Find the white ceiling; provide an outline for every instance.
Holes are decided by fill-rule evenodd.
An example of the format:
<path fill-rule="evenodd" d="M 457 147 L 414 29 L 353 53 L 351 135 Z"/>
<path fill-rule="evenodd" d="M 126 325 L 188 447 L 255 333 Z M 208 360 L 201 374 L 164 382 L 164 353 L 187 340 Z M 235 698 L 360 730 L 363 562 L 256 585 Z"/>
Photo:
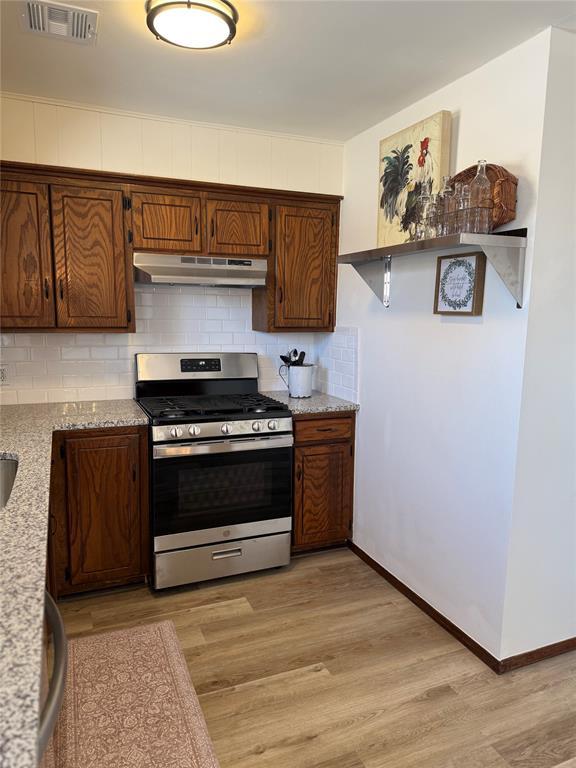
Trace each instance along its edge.
<path fill-rule="evenodd" d="M 18 0 L 2 0 L 1 87 L 6 91 L 146 113 L 332 139 L 346 139 L 538 33 L 551 24 L 566 24 L 576 8 L 573 0 L 448 1 L 326 0 L 236 0 L 240 16 L 237 35 L 231 46 L 209 51 L 186 51 L 155 40 L 145 25 L 144 0 L 77 0 L 77 5 L 100 10 L 98 39 L 95 48 L 24 33 L 18 24 L 22 6 Z"/>

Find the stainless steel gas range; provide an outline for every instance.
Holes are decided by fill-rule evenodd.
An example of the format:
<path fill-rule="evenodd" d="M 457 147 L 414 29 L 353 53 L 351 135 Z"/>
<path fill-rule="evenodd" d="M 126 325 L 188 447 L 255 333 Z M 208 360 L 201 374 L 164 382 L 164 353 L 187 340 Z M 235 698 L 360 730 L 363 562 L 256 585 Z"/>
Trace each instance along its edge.
<path fill-rule="evenodd" d="M 151 418 L 150 437 L 152 446 L 151 499 L 154 552 L 153 586 L 158 589 L 285 565 L 289 563 L 292 514 L 292 418 L 287 406 L 259 393 L 257 355 L 249 353 L 181 354 L 136 354 L 137 374 L 136 399 Z"/>

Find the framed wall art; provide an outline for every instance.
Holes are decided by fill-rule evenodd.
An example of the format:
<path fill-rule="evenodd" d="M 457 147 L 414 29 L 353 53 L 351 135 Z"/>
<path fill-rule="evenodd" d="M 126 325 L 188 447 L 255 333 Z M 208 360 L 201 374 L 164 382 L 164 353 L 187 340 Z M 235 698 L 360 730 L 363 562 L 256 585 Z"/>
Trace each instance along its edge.
<path fill-rule="evenodd" d="M 483 252 L 455 256 L 442 256 L 438 258 L 437 263 L 434 308 L 434 314 L 478 316 L 482 314 L 486 263 L 486 258 Z"/>
<path fill-rule="evenodd" d="M 378 248 L 416 240 L 417 202 L 423 189 L 433 194 L 440 192 L 442 176 L 449 175 L 451 116 L 450 111 L 441 111 L 379 142 L 379 164 Z"/>

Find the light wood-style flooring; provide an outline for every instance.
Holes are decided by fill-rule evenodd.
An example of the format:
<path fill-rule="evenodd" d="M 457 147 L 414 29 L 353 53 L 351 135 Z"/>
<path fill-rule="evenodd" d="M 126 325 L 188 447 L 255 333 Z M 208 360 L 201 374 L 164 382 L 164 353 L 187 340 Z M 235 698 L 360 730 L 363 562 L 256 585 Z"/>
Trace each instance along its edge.
<path fill-rule="evenodd" d="M 170 618 L 176 627 L 222 768 L 576 768 L 576 651 L 499 677 L 347 549 L 295 558 L 289 568 L 154 595 L 145 586 L 60 602 L 69 635 L 87 634 Z"/>

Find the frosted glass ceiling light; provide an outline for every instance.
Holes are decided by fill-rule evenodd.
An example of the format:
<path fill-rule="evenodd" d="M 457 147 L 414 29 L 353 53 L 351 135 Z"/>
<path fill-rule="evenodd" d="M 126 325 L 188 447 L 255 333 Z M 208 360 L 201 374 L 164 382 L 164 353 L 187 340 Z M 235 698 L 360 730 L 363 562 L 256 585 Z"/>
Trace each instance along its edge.
<path fill-rule="evenodd" d="M 146 4 L 147 25 L 156 38 L 177 46 L 194 49 L 205 49 L 218 47 L 231 42 L 236 33 L 236 24 L 238 20 L 238 13 L 232 4 L 226 0 L 203 0 L 196 2 L 185 0 L 149 0 Z"/>

